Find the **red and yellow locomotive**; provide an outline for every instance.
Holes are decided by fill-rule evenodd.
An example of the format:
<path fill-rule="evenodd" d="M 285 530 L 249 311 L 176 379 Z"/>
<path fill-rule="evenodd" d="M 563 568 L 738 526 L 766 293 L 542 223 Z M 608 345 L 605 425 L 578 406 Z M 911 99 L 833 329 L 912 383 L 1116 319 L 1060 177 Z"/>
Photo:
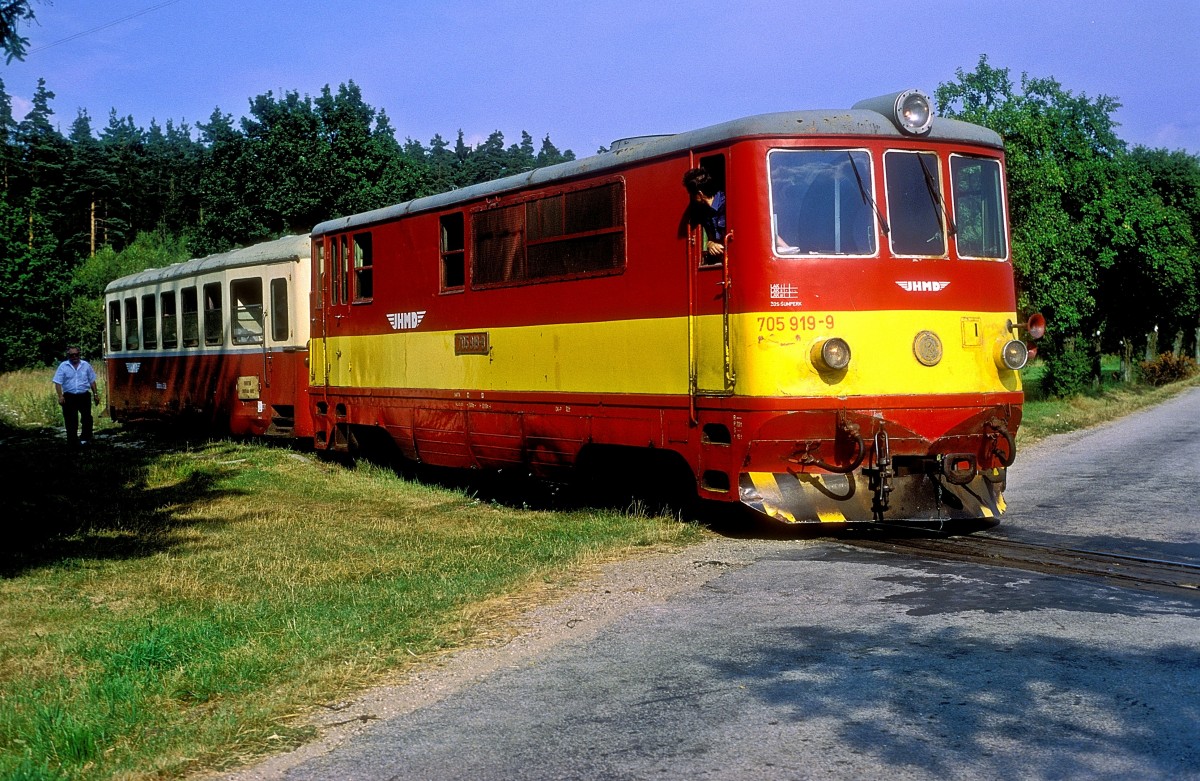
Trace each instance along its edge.
<path fill-rule="evenodd" d="M 1007 227 L 1001 138 L 985 128 L 932 116 L 927 97 L 912 91 L 860 103 L 850 110 L 790 112 L 753 117 L 676 135 L 630 139 L 597 156 L 320 224 L 311 232 L 311 314 L 307 376 L 295 389 L 293 433 L 312 436 L 316 448 L 338 450 L 384 437 L 415 461 L 451 467 L 488 469 L 518 466 L 553 479 L 599 463 L 690 474 L 701 498 L 741 503 L 784 522 L 846 522 L 998 518 L 1022 406 L 1019 371 L 1028 353 L 1018 333 Z M 698 215 L 681 181 L 693 169 L 703 169 L 724 205 Z M 115 415 L 128 408 L 121 365 L 132 353 L 116 351 L 108 361 Z M 133 288 L 118 280 L 108 306 Z"/>

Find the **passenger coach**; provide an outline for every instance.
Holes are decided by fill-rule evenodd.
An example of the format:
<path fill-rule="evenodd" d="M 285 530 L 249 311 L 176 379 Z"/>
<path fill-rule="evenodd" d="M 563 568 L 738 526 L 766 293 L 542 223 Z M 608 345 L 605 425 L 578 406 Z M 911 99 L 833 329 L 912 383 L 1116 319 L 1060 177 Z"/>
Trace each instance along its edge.
<path fill-rule="evenodd" d="M 310 280 L 308 262 L 311 247 L 307 236 L 293 236 L 247 248 L 143 272 L 114 281 L 105 290 L 107 367 L 110 413 L 115 421 L 171 417 L 193 417 L 238 434 L 312 436 L 307 394 Z"/>

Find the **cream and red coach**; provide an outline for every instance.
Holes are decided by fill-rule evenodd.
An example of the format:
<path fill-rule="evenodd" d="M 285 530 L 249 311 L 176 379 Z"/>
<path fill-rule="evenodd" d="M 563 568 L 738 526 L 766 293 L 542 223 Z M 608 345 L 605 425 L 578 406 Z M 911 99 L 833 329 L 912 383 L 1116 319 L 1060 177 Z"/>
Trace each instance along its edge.
<path fill-rule="evenodd" d="M 294 392 L 295 435 L 311 434 L 317 448 L 338 450 L 385 437 L 413 461 L 467 469 L 525 468 L 554 479 L 598 464 L 637 470 L 630 479 L 684 473 L 704 499 L 741 503 L 788 523 L 996 519 L 1003 511 L 1004 472 L 1013 459 L 1023 397 L 1019 375 L 1028 351 L 1019 337 L 1008 235 L 1001 138 L 986 128 L 933 116 L 925 95 L 912 91 L 861 102 L 850 110 L 789 112 L 751 117 L 681 134 L 628 139 L 600 155 L 320 224 L 311 233 L 311 332 L 306 379 L 279 391 Z M 727 196 L 725 255 L 707 257 L 681 178 L 694 166 L 707 169 Z M 256 373 L 198 363 L 200 376 L 217 378 L 200 391 L 261 430 L 239 389 Z M 154 399 L 140 376 L 118 370 L 130 352 L 113 351 L 116 399 Z M 259 358 L 239 349 L 236 365 L 271 367 L 267 342 Z M 280 394 L 258 406 L 290 407 Z M 119 280 L 109 310 L 129 286 Z M 179 383 L 175 374 L 154 382 Z"/>
<path fill-rule="evenodd" d="M 105 291 L 107 377 L 110 415 L 117 421 L 192 417 L 241 435 L 312 436 L 307 394 L 310 287 L 309 266 L 310 243 L 307 236 L 291 237 L 131 275 L 112 282 Z"/>

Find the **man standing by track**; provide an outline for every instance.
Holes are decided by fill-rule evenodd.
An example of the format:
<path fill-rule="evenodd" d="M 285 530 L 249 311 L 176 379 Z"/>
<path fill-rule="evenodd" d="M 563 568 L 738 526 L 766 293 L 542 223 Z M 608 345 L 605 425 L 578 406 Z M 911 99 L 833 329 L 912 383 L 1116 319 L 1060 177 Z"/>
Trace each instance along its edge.
<path fill-rule="evenodd" d="M 93 432 L 92 404 L 100 405 L 96 384 L 96 374 L 88 362 L 81 359 L 80 348 L 71 346 L 67 352 L 67 359 L 60 364 L 53 379 L 58 401 L 63 410 L 68 446 L 73 448 L 90 444 Z M 77 433 L 79 420 L 82 416 L 82 438 Z"/>

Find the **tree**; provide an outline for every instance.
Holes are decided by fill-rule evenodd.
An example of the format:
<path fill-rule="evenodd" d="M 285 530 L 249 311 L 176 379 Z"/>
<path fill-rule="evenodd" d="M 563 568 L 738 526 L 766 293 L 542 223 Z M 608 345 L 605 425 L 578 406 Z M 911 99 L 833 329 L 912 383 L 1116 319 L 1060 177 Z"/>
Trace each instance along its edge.
<path fill-rule="evenodd" d="M 0 196 L 0 372 L 47 362 L 61 353 L 64 292 L 68 275 L 64 265 L 55 258 L 56 241 L 40 212 L 36 197 L 18 206 L 11 206 L 5 197 Z"/>
<path fill-rule="evenodd" d="M 0 48 L 6 53 L 6 64 L 10 64 L 14 59 L 24 61 L 28 39 L 19 34 L 18 30 L 21 20 L 34 20 L 34 13 L 30 0 L 4 0 L 0 5 Z"/>
<path fill-rule="evenodd" d="M 548 134 L 542 140 L 541 147 L 537 155 L 535 163 L 537 167 L 544 167 L 574 160 L 576 155 L 570 150 L 561 153 L 556 146 L 552 143 Z"/>
<path fill-rule="evenodd" d="M 1120 181 L 1125 144 L 1116 136 L 1112 114 L 1120 105 L 1113 97 L 1074 95 L 1052 78 L 1032 78 L 1022 73 L 1019 89 L 1011 81 L 1008 69 L 992 68 L 984 55 L 973 72 L 956 71 L 957 81 L 940 85 L 935 94 L 939 113 L 991 127 L 1004 137 L 1010 193 L 1013 258 L 1023 308 L 1044 312 L 1050 322 L 1047 384 L 1051 392 L 1069 396 L 1081 388 L 1097 363 L 1099 343 L 1094 336 L 1102 331 L 1103 313 L 1097 305 L 1100 280 L 1117 261 L 1116 241 L 1124 226 L 1123 199 L 1127 194 Z"/>

